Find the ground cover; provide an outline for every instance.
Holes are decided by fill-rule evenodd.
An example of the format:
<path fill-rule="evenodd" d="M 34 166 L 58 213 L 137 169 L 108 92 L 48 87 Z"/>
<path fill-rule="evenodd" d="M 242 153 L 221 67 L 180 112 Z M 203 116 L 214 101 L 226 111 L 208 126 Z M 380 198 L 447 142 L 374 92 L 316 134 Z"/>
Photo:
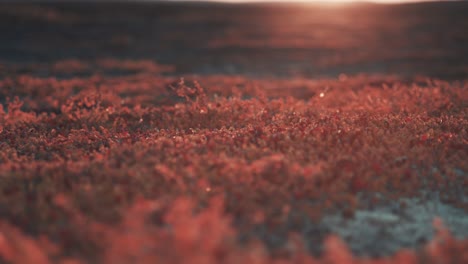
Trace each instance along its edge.
<path fill-rule="evenodd" d="M 360 257 L 380 257 L 379 261 L 439 263 L 448 260 L 461 262 L 466 260 L 467 211 L 466 147 L 467 131 L 466 82 L 450 82 L 427 78 L 402 80 L 394 76 L 341 76 L 337 79 L 253 79 L 240 76 L 192 76 L 188 78 L 166 77 L 154 72 L 157 67 L 150 67 L 151 71 L 121 76 L 96 75 L 69 79 L 44 78 L 21 74 L 3 79 L 0 84 L 5 107 L 0 111 L 0 185 L 2 225 L 0 250 L 3 260 L 19 263 L 36 259 L 55 261 L 65 258 L 83 261 L 112 263 L 141 262 L 184 262 L 211 263 L 243 261 L 265 263 L 288 261 L 305 263 L 343 261 L 354 258 L 348 246 Z M 433 237 L 433 220 L 437 236 Z M 158 67 L 164 72 L 171 67 Z"/>

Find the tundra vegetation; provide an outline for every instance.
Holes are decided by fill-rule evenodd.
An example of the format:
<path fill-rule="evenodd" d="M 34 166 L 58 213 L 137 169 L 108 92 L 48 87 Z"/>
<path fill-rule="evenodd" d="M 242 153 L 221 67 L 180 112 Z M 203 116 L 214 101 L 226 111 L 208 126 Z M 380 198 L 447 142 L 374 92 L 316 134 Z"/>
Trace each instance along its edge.
<path fill-rule="evenodd" d="M 384 225 L 378 240 L 392 239 L 387 233 L 393 228 L 390 222 L 399 222 L 417 216 L 402 212 L 410 199 L 437 195 L 438 202 L 466 212 L 468 183 L 467 177 L 467 82 L 424 78 L 402 79 L 395 76 L 361 75 L 324 79 L 291 78 L 285 79 L 214 75 L 183 78 L 161 75 L 174 69 L 153 62 L 100 60 L 95 62 L 60 61 L 52 69 L 58 73 L 83 70 L 100 73 L 73 78 L 37 77 L 38 66 L 12 74 L 0 80 L 0 98 L 4 98 L 0 112 L 0 258 L 9 263 L 349 263 L 463 263 L 468 259 L 467 240 L 454 237 L 440 218 L 434 218 L 435 236 L 421 238 L 392 252 L 353 254 L 347 243 L 350 238 L 333 234 L 322 221 L 332 214 L 344 222 L 362 219 L 359 212 L 398 202 L 391 214 L 376 215 L 375 225 Z M 106 72 L 115 68 L 136 71 L 130 74 L 110 75 Z M 379 240 L 369 242 L 379 248 Z"/>
<path fill-rule="evenodd" d="M 395 263 L 410 264 L 468 263 L 468 33 L 468 1 L 398 5 L 352 4 L 348 5 L 262 4 L 233 5 L 198 3 L 84 3 L 65 1 L 46 4 L 0 4 L 0 263 L 24 264 L 133 263 L 220 263 L 287 264 Z"/>

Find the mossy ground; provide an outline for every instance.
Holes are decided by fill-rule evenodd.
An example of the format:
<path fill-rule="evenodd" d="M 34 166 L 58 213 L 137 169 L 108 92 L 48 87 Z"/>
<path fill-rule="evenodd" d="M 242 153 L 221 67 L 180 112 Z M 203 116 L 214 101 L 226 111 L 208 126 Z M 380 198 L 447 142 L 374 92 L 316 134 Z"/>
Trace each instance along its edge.
<path fill-rule="evenodd" d="M 467 191 L 468 88 L 466 60 L 463 56 L 465 35 L 443 24 L 409 39 L 386 40 L 401 25 L 400 38 L 416 27 L 440 21 L 450 13 L 455 25 L 464 25 L 468 20 L 460 15 L 465 3 L 396 6 L 397 15 L 407 19 L 386 24 L 366 18 L 390 16 L 389 9 L 373 6 L 326 11 L 334 23 L 326 24 L 327 16 L 310 17 L 296 7 L 274 6 L 262 9 L 257 6 L 235 7 L 231 16 L 225 6 L 186 6 L 163 4 L 161 11 L 136 5 L 118 6 L 72 4 L 68 5 L 0 7 L 2 26 L 20 20 L 18 36 L 0 45 L 3 60 L 0 67 L 0 262 L 17 263 L 468 263 Z M 321 34 L 295 39 L 307 26 L 328 25 Z M 283 24 L 273 23 L 281 7 L 292 19 Z M 258 24 L 268 18 L 271 28 L 246 26 L 249 14 Z M 443 37 L 418 50 L 419 44 L 440 33 Z M 413 16 L 419 9 L 435 16 L 430 20 Z M 360 51 L 360 41 L 369 41 L 367 56 Z M 349 38 L 346 26 L 354 33 L 364 33 L 361 39 Z M 345 22 L 355 15 L 364 21 L 350 25 Z M 201 16 L 211 9 L 227 16 Z M 44 39 L 56 39 L 50 45 L 57 49 L 46 49 Z M 111 11 L 124 15 L 108 20 Z M 235 42 L 244 43 L 244 48 L 232 47 Z M 142 19 L 152 18 L 147 29 Z M 262 39 L 271 45 L 261 48 Z M 419 68 L 424 60 L 432 63 Z M 162 34 L 151 35 L 151 28 Z M 45 59 L 32 59 L 34 54 Z"/>

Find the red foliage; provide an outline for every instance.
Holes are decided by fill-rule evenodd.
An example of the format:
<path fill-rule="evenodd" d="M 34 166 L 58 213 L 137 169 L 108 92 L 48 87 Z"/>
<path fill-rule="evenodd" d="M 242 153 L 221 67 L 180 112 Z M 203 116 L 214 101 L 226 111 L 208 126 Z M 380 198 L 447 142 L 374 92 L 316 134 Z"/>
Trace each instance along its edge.
<path fill-rule="evenodd" d="M 0 204 L 2 223 L 0 227 L 0 255 L 2 260 L 14 263 L 68 263 L 77 262 L 136 263 L 411 263 L 466 262 L 467 242 L 455 239 L 443 232 L 422 251 L 403 250 L 390 257 L 372 260 L 355 257 L 343 242 L 334 236 L 326 238 L 323 257 L 314 257 L 306 251 L 297 235 L 285 240 L 281 249 L 266 247 L 256 239 L 255 229 L 286 233 L 299 230 L 304 218 L 298 212 L 317 220 L 326 212 L 344 210 L 346 215 L 352 216 L 353 210 L 360 207 L 359 194 L 373 195 L 377 193 L 388 199 L 419 195 L 419 190 L 436 189 L 455 206 L 467 209 L 459 198 L 466 193 L 462 175 L 468 170 L 466 146 L 468 137 L 466 113 L 467 83 L 430 80 L 421 86 L 392 77 L 355 76 L 339 80 L 251 80 L 240 77 L 213 76 L 200 78 L 199 82 L 147 74 L 107 77 L 94 76 L 62 80 L 19 75 L 0 80 L 0 98 L 12 97 L 0 109 Z M 126 68 L 147 68 L 147 64 L 124 63 Z M 95 64 L 109 68 L 116 62 L 106 61 Z M 70 61 L 71 67 L 86 66 Z"/>

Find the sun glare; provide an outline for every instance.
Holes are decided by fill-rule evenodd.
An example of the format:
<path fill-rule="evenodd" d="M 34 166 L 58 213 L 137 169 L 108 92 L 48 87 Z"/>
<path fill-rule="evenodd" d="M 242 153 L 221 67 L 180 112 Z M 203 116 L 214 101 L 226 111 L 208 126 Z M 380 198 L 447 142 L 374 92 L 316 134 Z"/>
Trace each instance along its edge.
<path fill-rule="evenodd" d="M 439 1 L 437 0 L 293 0 L 293 2 L 322 3 L 343 3 L 362 2 L 383 3 L 411 3 L 420 2 Z M 208 1 L 221 2 L 241 3 L 246 2 L 289 2 L 291 1 L 279 0 L 210 0 Z"/>

